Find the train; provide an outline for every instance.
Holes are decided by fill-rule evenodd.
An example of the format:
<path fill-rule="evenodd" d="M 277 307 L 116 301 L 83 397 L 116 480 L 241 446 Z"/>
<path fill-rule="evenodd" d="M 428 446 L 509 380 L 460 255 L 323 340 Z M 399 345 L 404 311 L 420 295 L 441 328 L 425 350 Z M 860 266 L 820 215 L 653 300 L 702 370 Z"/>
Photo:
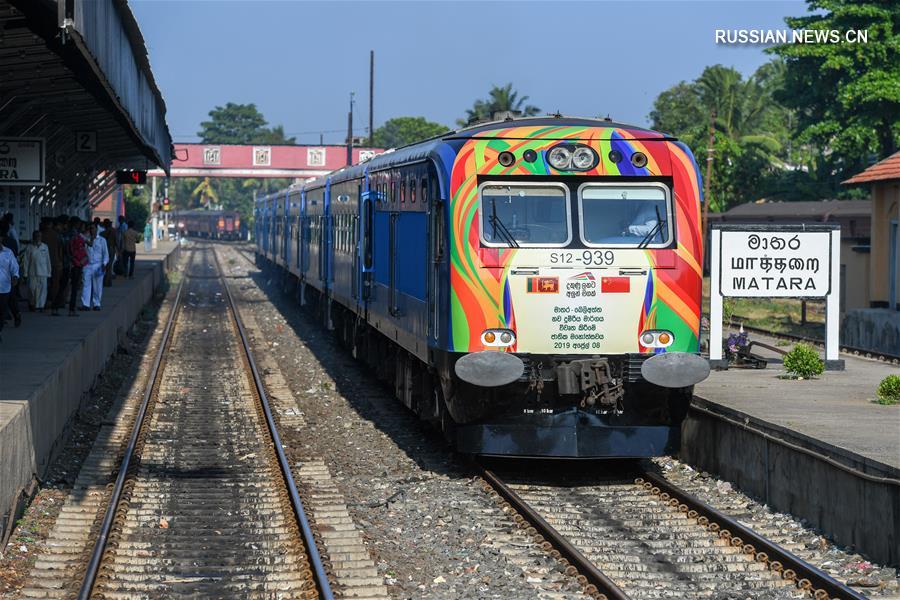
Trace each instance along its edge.
<path fill-rule="evenodd" d="M 700 356 L 703 241 L 700 223 L 700 171 L 689 148 L 671 135 L 607 120 L 556 116 L 510 119 L 480 124 L 377 155 L 367 161 L 259 198 L 255 204 L 256 259 L 261 268 L 277 269 L 307 308 L 386 383 L 409 409 L 438 426 L 459 452 L 477 455 L 584 458 L 645 457 L 675 453 L 694 385 L 709 375 L 708 361 Z"/>
<path fill-rule="evenodd" d="M 238 240 L 243 238 L 240 215 L 237 211 L 229 210 L 190 210 L 172 212 L 172 218 L 179 235 L 224 240 Z"/>

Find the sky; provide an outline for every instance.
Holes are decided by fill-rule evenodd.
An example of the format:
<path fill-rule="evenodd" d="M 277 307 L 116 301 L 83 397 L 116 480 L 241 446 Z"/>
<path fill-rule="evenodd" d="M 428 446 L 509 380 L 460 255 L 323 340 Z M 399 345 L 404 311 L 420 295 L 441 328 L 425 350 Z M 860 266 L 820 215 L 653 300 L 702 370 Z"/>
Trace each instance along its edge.
<path fill-rule="evenodd" d="M 361 134 L 368 123 L 369 50 L 375 50 L 375 128 L 393 116 L 420 116 L 452 127 L 477 98 L 486 97 L 491 86 L 509 83 L 543 111 L 582 116 L 609 116 L 619 122 L 646 126 L 656 96 L 672 85 L 697 78 L 705 66 L 722 63 L 748 75 L 771 58 L 760 45 L 716 45 L 715 29 L 785 29 L 784 17 L 805 15 L 807 6 L 802 0 L 586 2 L 553 1 L 459 2 L 392 2 L 220 0 L 132 0 L 131 6 L 145 37 L 153 70 L 167 105 L 167 119 L 174 141 L 197 141 L 199 126 L 212 108 L 230 102 L 255 104 L 272 126 L 280 124 L 301 143 L 318 143 L 322 131 L 326 143 L 341 143 L 345 140 L 350 91 L 357 93 L 353 132 Z"/>

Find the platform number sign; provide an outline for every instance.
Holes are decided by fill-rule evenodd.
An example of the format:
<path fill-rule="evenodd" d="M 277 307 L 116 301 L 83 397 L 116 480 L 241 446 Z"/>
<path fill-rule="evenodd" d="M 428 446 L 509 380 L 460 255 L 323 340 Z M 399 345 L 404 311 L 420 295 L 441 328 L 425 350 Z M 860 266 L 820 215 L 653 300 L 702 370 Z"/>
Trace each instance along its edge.
<path fill-rule="evenodd" d="M 87 153 L 92 153 L 97 151 L 97 133 L 94 131 L 78 131 L 75 133 L 76 141 L 76 152 Z"/>
<path fill-rule="evenodd" d="M 116 173 L 116 183 L 121 184 L 142 185 L 146 183 L 147 175 L 147 171 L 139 170 L 118 170 Z"/>

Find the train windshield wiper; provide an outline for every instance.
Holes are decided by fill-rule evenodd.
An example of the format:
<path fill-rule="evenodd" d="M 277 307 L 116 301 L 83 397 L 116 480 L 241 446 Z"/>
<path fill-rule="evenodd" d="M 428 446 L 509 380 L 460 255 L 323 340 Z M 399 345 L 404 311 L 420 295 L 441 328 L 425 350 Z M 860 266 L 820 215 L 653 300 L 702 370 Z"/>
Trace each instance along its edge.
<path fill-rule="evenodd" d="M 491 199 L 492 212 L 489 218 L 489 222 L 492 227 L 492 238 L 496 239 L 498 231 L 502 237 L 511 247 L 518 248 L 519 244 L 509 230 L 498 216 L 496 209 L 496 198 Z"/>
<path fill-rule="evenodd" d="M 662 218 L 658 206 L 655 206 L 657 221 L 653 228 L 651 229 L 637 246 L 639 248 L 646 248 L 650 242 L 662 229 L 666 222 Z"/>

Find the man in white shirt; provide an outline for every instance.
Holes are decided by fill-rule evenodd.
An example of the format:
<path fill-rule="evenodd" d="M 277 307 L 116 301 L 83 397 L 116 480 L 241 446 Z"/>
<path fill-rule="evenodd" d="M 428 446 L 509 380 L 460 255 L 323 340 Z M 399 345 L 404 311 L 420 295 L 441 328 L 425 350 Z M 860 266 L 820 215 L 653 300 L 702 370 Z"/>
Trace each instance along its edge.
<path fill-rule="evenodd" d="M 19 270 L 18 261 L 10 249 L 4 246 L 0 245 L 0 331 L 3 327 L 3 323 L 7 309 L 11 292 L 14 286 L 18 284 Z"/>
<path fill-rule="evenodd" d="M 43 312 L 47 296 L 47 281 L 51 274 L 51 264 L 48 246 L 42 242 L 41 231 L 35 231 L 32 238 L 32 242 L 25 250 L 23 268 L 31 295 L 30 306 L 39 312 Z"/>
<path fill-rule="evenodd" d="M 82 302 L 83 310 L 92 309 L 96 311 L 100 310 L 103 288 L 103 281 L 105 273 L 105 268 L 109 261 L 108 247 L 105 239 L 99 236 L 97 225 L 93 223 L 90 225 L 87 251 L 88 257 L 88 265 L 84 267 L 83 274 Z"/>

